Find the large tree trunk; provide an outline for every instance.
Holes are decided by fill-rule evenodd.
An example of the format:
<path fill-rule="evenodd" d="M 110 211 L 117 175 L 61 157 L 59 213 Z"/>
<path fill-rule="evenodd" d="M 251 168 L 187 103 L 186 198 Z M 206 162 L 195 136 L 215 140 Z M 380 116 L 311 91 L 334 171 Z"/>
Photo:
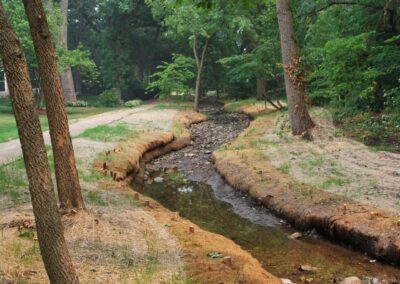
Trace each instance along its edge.
<path fill-rule="evenodd" d="M 76 209 L 84 208 L 84 204 L 80 188 L 78 173 L 76 168 L 74 152 L 70 135 L 67 116 L 62 93 L 61 81 L 58 71 L 54 48 L 46 17 L 40 0 L 23 0 L 29 23 L 35 49 L 41 80 L 41 84 L 45 99 L 55 164 L 58 194 L 61 208 L 63 209 L 78 208 Z"/>
<path fill-rule="evenodd" d="M 197 39 L 195 35 L 194 34 L 193 45 L 193 50 L 196 61 L 197 67 L 196 83 L 195 88 L 195 90 L 194 111 L 199 112 L 199 98 L 200 100 L 202 73 L 203 69 L 206 55 L 208 48 L 209 43 L 209 39 L 207 39 L 203 48 L 201 55 L 201 58 L 198 54 L 197 47 Z"/>
<path fill-rule="evenodd" d="M 294 35 L 294 25 L 293 16 L 289 4 L 289 0 L 277 0 L 277 11 L 281 43 L 282 57 L 284 68 L 285 85 L 292 130 L 293 135 L 299 135 L 303 134 L 313 127 L 315 126 L 309 115 L 305 100 L 305 92 L 304 81 L 301 75 L 299 76 L 298 72 L 300 71 L 298 50 Z"/>
<path fill-rule="evenodd" d="M 72 73 L 72 71 L 70 67 L 68 67 L 61 76 L 62 87 L 64 95 L 65 100 L 68 101 L 76 101 L 76 95 Z M 64 48 L 68 49 L 68 0 L 61 0 L 60 3 L 62 12 L 64 17 L 62 26 L 61 27 L 61 43 L 66 47 Z"/>
<path fill-rule="evenodd" d="M 79 281 L 71 260 L 63 233 L 63 229 L 55 198 L 50 174 L 45 145 L 38 116 L 35 105 L 26 60 L 19 41 L 6 15 L 1 0 L 0 3 L 0 56 L 3 61 L 5 70 L 9 84 L 10 96 L 17 124 L 27 174 L 29 182 L 29 187 L 33 209 L 35 217 L 38 238 L 41 254 L 51 283 L 78 283 Z"/>

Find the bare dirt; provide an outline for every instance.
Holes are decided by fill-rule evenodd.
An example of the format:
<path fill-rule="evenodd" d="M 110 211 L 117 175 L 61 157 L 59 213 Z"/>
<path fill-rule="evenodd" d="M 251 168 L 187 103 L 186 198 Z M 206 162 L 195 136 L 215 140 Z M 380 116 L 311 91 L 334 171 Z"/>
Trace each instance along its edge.
<path fill-rule="evenodd" d="M 289 131 L 287 115 L 281 115 L 276 118 L 273 126 L 269 128 L 261 139 L 265 143 L 275 144 L 267 148 L 264 153 L 275 167 L 279 168 L 286 167 L 288 173 L 299 181 L 333 193 L 341 195 L 353 200 L 361 202 L 396 214 L 400 214 L 400 154 L 372 150 L 360 142 L 343 137 L 333 124 L 330 114 L 326 110 L 316 108 L 311 112 L 318 126 L 312 131 L 313 141 L 309 142 L 292 136 Z"/>

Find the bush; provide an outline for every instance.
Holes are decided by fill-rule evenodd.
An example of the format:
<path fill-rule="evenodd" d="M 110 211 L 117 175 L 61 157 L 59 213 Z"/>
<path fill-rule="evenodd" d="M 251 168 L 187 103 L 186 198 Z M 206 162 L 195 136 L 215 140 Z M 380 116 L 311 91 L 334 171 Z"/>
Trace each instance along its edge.
<path fill-rule="evenodd" d="M 99 103 L 103 106 L 109 107 L 113 107 L 117 106 L 121 104 L 121 99 L 119 94 L 117 90 L 115 89 L 110 89 L 101 93 L 99 97 Z"/>
<path fill-rule="evenodd" d="M 125 102 L 124 106 L 130 108 L 136 107 L 144 103 L 143 102 L 143 101 L 139 99 L 135 99 L 137 100 L 132 100 Z"/>
<path fill-rule="evenodd" d="M 75 101 L 70 101 L 66 102 L 66 106 L 69 107 L 87 107 L 89 106 L 88 102 L 87 102 L 83 100 L 79 100 Z"/>

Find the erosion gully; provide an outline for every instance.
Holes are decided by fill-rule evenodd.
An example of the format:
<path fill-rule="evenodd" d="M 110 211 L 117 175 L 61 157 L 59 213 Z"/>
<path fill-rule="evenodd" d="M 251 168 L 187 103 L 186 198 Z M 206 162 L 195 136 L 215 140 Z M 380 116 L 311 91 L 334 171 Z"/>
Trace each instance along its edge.
<path fill-rule="evenodd" d="M 179 151 L 174 152 L 157 159 L 146 165 L 145 183 L 142 189 L 142 193 L 155 199 L 170 210 L 179 212 L 181 216 L 190 220 L 206 230 L 220 234 L 234 241 L 260 261 L 266 270 L 281 278 L 286 278 L 298 283 L 339 283 L 341 279 L 351 276 L 358 276 L 365 283 L 400 283 L 400 269 L 396 267 L 376 261 L 363 254 L 354 251 L 349 248 L 333 243 L 312 231 L 303 233 L 303 237 L 299 239 L 293 239 L 289 238 L 296 230 L 252 199 L 230 187 L 219 175 L 213 167 L 210 154 L 221 145 L 232 140 L 249 125 L 249 119 L 246 115 L 237 113 L 224 113 L 221 105 L 212 101 L 202 105 L 202 111 L 209 115 L 209 120 L 191 127 L 193 144 Z M 314 271 L 303 271 L 299 268 L 303 265 L 307 265 L 317 269 Z"/>

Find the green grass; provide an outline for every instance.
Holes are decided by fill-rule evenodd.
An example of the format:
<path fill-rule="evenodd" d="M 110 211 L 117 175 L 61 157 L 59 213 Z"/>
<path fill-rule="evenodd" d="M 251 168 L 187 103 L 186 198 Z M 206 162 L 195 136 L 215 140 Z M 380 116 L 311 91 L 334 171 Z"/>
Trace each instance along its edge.
<path fill-rule="evenodd" d="M 14 139 L 18 138 L 18 131 L 17 129 L 15 120 L 14 115 L 10 114 L 8 114 L 0 113 L 0 143 L 8 141 Z M 42 130 L 44 131 L 48 129 L 48 126 L 47 117 L 41 115 L 40 120 L 42 126 Z"/>
<path fill-rule="evenodd" d="M 225 110 L 229 112 L 236 112 L 241 111 L 242 107 L 258 103 L 261 101 L 257 101 L 255 98 L 251 98 L 249 99 L 237 101 L 227 101 L 225 105 Z"/>
<path fill-rule="evenodd" d="M 78 136 L 80 138 L 85 138 L 97 141 L 108 142 L 115 142 L 119 141 L 124 138 L 133 138 L 138 136 L 138 133 L 130 129 L 127 124 L 121 124 L 123 123 L 113 126 L 105 125 L 101 125 L 94 128 L 88 129 Z"/>
<path fill-rule="evenodd" d="M 12 113 L 11 106 L 9 105 L 9 101 L 5 99 L 0 99 L 0 143 L 19 138 L 18 137 L 18 132 L 16 124 L 14 115 Z M 104 108 L 106 107 L 93 108 L 67 107 L 67 111 L 68 117 L 70 121 L 83 118 L 102 113 L 112 111 L 118 108 Z M 47 118 L 45 115 L 41 115 L 40 120 L 43 132 L 49 129 Z"/>
<path fill-rule="evenodd" d="M 21 158 L 13 162 L 6 164 L 0 166 L 0 199 L 5 197 L 15 204 L 23 203 L 29 201 L 29 197 L 28 184 L 25 171 L 23 158 Z"/>
<path fill-rule="evenodd" d="M 281 165 L 278 169 L 282 172 L 288 174 L 290 170 L 291 166 L 289 163 L 285 163 Z"/>
<path fill-rule="evenodd" d="M 191 102 L 173 101 L 160 101 L 160 102 L 155 105 L 154 105 L 153 109 L 160 110 L 166 109 L 170 109 L 185 110 L 190 109 L 193 107 L 193 103 Z"/>
<path fill-rule="evenodd" d="M 330 188 L 333 186 L 338 186 L 340 187 L 350 183 L 350 181 L 349 180 L 336 177 L 332 177 L 323 182 L 319 187 L 319 188 L 326 189 Z"/>

